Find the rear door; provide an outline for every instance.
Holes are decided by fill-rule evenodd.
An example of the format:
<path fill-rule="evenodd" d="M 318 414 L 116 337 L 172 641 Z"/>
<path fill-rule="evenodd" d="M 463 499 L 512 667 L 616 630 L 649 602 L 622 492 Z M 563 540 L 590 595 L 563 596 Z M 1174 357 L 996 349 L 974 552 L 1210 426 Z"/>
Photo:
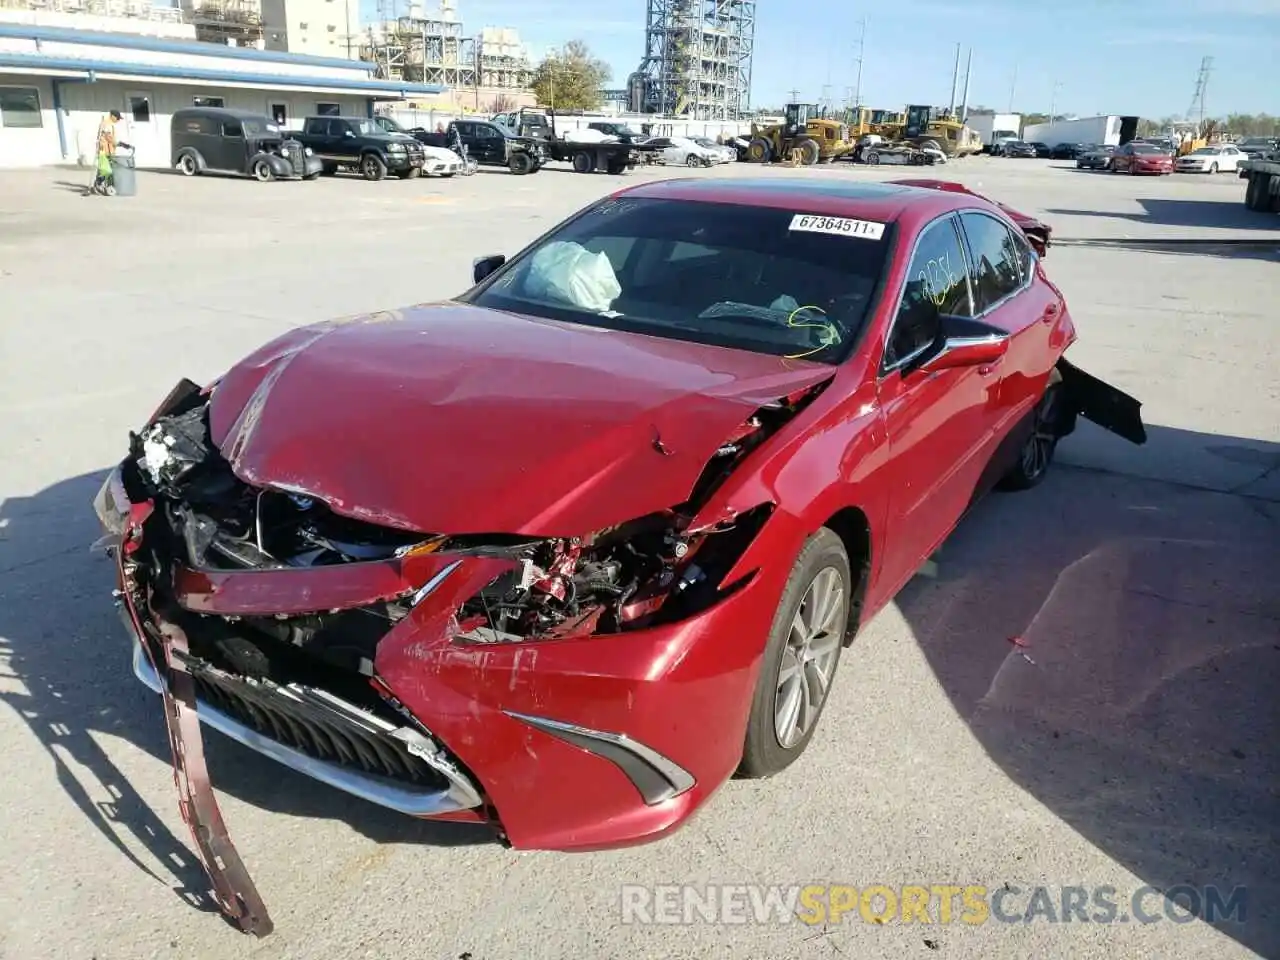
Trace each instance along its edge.
<path fill-rule="evenodd" d="M 956 216 L 951 213 L 924 228 L 912 253 L 907 278 L 885 345 L 877 390 L 890 448 L 889 475 L 890 500 L 885 543 L 872 607 L 877 606 L 900 587 L 950 532 L 970 503 L 984 464 L 979 461 L 991 437 L 999 365 L 924 372 L 916 368 L 921 357 L 937 345 L 943 315 L 972 316 L 972 303 L 963 245 Z"/>
<path fill-rule="evenodd" d="M 1051 346 L 1051 339 L 1062 336 L 1059 327 L 1065 305 L 1055 290 L 1037 278 L 1037 261 L 1021 232 L 993 214 L 974 210 L 961 213 L 960 224 L 966 241 L 969 281 L 973 292 L 975 316 L 1010 333 L 1009 351 L 1002 361 L 992 437 L 998 442 L 1033 408 L 1043 393 L 1053 362 L 1065 342 L 1055 351 Z"/>
<path fill-rule="evenodd" d="M 239 119 L 227 118 L 220 123 L 221 138 L 217 154 L 218 158 L 217 168 L 224 171 L 247 172 L 246 141 L 242 123 Z"/>

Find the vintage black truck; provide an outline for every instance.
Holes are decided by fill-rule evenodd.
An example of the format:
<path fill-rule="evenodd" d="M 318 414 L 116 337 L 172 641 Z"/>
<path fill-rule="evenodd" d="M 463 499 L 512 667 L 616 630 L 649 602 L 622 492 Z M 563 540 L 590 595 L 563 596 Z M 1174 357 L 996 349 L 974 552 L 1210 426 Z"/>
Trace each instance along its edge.
<path fill-rule="evenodd" d="M 322 161 L 324 174 L 334 174 L 340 167 L 356 170 L 367 180 L 382 180 L 389 174 L 405 179 L 417 178 L 421 173 L 424 161 L 424 152 L 420 143 L 413 137 L 386 131 L 372 119 L 336 116 L 306 117 L 301 131 L 292 133 L 293 137 L 310 149 Z"/>
<path fill-rule="evenodd" d="M 654 150 L 634 141 L 639 137 L 629 130 L 626 136 L 604 129 L 597 123 L 590 124 L 588 128 L 600 134 L 619 137 L 613 142 L 580 141 L 558 136 L 555 111 L 525 108 L 521 110 L 496 116 L 494 120 L 515 133 L 529 135 L 543 143 L 547 159 L 570 163 L 576 172 L 587 173 L 602 171 L 615 175 L 621 174 L 645 161 L 646 155 L 652 155 Z M 566 131 L 569 137 L 573 132 Z"/>

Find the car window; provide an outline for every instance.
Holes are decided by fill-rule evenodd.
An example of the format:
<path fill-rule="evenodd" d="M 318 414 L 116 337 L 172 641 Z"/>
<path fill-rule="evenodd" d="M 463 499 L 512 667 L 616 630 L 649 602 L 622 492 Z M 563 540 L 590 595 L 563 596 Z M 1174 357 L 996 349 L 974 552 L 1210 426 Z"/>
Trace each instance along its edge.
<path fill-rule="evenodd" d="M 474 132 L 472 123 L 462 122 L 455 122 L 454 126 L 456 131 L 460 136 L 469 137 L 473 135 Z"/>
<path fill-rule="evenodd" d="M 333 119 L 328 122 L 328 136 L 342 137 L 347 130 L 347 126 L 345 120 Z"/>
<path fill-rule="evenodd" d="M 969 287 L 966 277 L 965 260 L 953 217 L 949 216 L 928 226 L 920 237 L 911 260 L 904 289 L 885 350 L 884 367 L 891 367 L 908 359 L 935 341 L 939 332 L 939 320 L 942 315 L 972 316 Z"/>
<path fill-rule="evenodd" d="M 1020 289 L 1023 284 L 1023 273 L 1015 234 L 999 219 L 984 213 L 968 212 L 960 215 L 970 254 L 970 280 L 973 288 L 976 312 L 980 314 Z"/>
<path fill-rule="evenodd" d="M 242 125 L 239 120 L 227 120 L 222 122 L 222 136 L 232 138 L 243 138 L 244 134 Z"/>
<path fill-rule="evenodd" d="M 839 363 L 856 345 L 882 277 L 892 239 L 892 227 L 839 218 L 811 217 L 789 210 L 745 205 L 643 198 L 606 199 L 560 227 L 463 298 L 471 303 L 523 314 L 826 363 Z"/>

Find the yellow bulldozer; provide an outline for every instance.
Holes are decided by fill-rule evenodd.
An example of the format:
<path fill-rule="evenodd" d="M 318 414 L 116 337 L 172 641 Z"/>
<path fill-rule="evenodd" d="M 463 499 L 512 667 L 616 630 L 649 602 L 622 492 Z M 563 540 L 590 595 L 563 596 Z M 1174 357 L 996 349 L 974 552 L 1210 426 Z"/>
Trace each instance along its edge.
<path fill-rule="evenodd" d="M 852 152 L 854 145 L 847 123 L 823 116 L 816 105 L 792 103 L 786 106 L 783 123 L 761 127 L 753 123 L 746 158 L 752 162 L 768 163 L 775 161 L 785 161 L 800 165 L 813 165 L 819 163 L 829 163 Z"/>

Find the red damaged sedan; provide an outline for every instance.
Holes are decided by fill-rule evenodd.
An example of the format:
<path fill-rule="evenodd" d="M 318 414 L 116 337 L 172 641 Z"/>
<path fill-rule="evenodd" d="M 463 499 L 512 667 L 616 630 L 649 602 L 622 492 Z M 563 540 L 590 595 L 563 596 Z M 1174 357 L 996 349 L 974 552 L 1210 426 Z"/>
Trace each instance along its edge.
<path fill-rule="evenodd" d="M 179 766 L 192 755 L 190 710 L 219 731 L 332 786 L 413 816 L 487 821 L 514 847 L 581 851 L 649 841 L 677 828 L 731 775 L 769 776 L 797 760 L 815 731 L 843 649 L 934 551 L 984 490 L 1036 486 L 1080 414 L 1136 444 L 1146 441 L 1137 401 L 1085 374 L 1062 357 L 1076 335 L 1065 301 L 1043 270 L 1048 227 L 954 186 L 775 179 L 659 182 L 623 190 L 585 209 L 515 256 L 477 260 L 474 288 L 455 300 L 297 329 L 256 351 L 206 389 L 184 381 L 137 434 L 96 502 L 119 564 L 119 604 L 135 640 L 135 671 L 165 698 Z"/>

